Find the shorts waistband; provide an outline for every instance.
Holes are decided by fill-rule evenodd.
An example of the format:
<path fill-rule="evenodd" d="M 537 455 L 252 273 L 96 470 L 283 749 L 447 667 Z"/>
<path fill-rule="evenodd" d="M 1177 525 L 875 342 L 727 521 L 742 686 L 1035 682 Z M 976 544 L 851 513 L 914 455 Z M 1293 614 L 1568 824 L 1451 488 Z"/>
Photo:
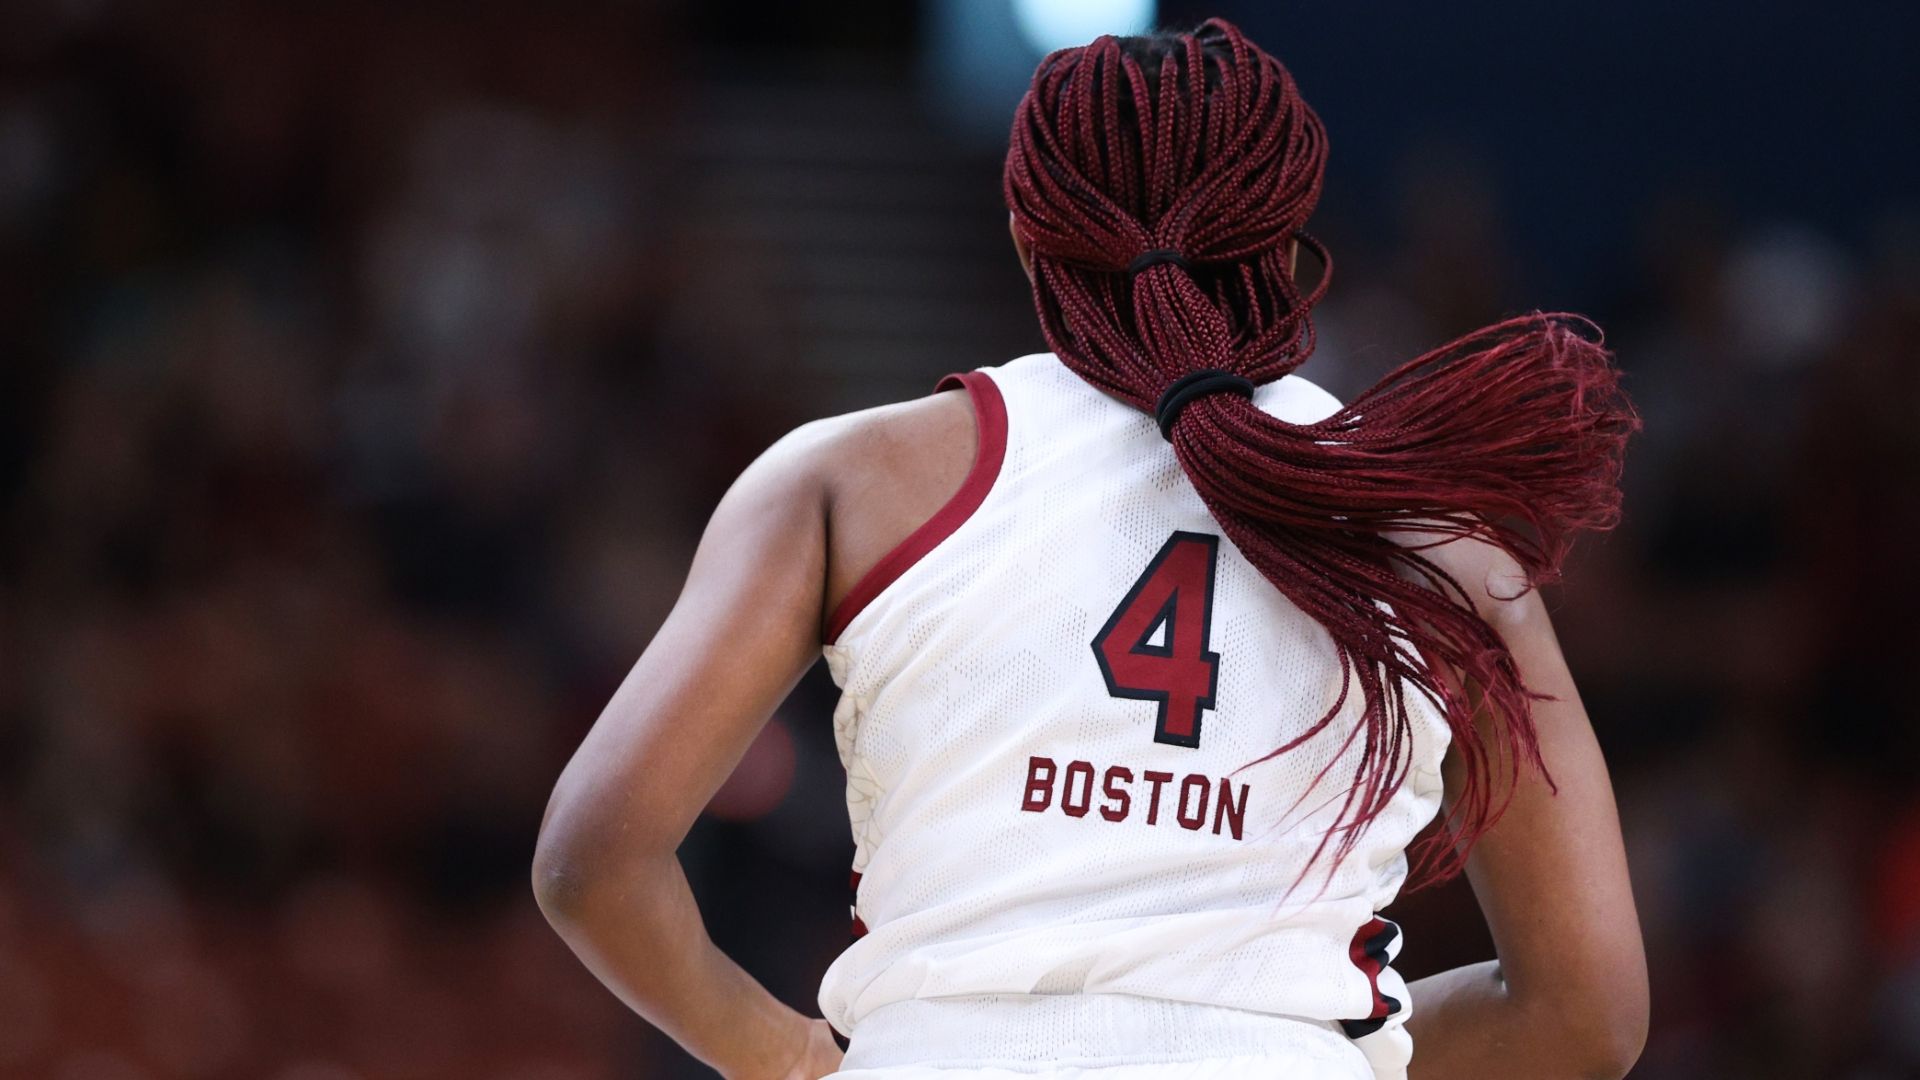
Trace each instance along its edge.
<path fill-rule="evenodd" d="M 1256 1055 L 1319 1065 L 1347 1065 L 1356 1079 L 1374 1075 L 1361 1051 L 1331 1022 L 1187 1002 L 1119 994 L 1001 995 L 909 999 L 881 1006 L 860 1020 L 853 1033 L 843 1069 L 885 1068 L 910 1065 L 1031 1070 L 1043 1066 L 1097 1067 Z"/>

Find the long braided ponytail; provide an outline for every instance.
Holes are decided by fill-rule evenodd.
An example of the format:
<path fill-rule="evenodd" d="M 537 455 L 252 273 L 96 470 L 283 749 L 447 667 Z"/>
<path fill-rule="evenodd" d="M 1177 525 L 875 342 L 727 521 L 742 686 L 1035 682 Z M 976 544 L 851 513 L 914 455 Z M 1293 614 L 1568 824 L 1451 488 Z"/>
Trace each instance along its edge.
<path fill-rule="evenodd" d="M 1016 230 L 1031 250 L 1035 301 L 1046 340 L 1063 362 L 1091 384 L 1160 418 L 1179 463 L 1229 538 L 1275 587 L 1328 630 L 1339 653 L 1347 686 L 1319 721 L 1268 756 L 1282 754 L 1328 728 L 1358 682 L 1362 706 L 1360 766 L 1322 851 L 1341 859 L 1402 783 L 1409 759 L 1408 688 L 1441 706 L 1467 768 L 1451 820 L 1417 852 L 1420 878 L 1448 877 L 1506 805 L 1495 793 L 1498 769 L 1542 768 L 1528 691 L 1500 637 L 1471 608 L 1462 589 L 1421 550 L 1457 537 L 1480 537 L 1508 551 L 1536 585 L 1554 580 L 1575 532 L 1617 522 L 1622 449 L 1638 423 L 1594 325 L 1574 315 L 1536 315 L 1503 321 L 1407 362 L 1328 419 L 1300 426 L 1269 416 L 1241 395 L 1203 391 L 1271 381 L 1298 367 L 1315 347 L 1310 313 L 1332 274 L 1326 250 L 1302 229 L 1321 194 L 1327 135 L 1284 67 L 1218 18 L 1190 33 L 1102 39 L 1046 57 L 1016 113 L 1003 180 Z M 1303 296 L 1289 267 L 1296 241 L 1324 264 L 1318 285 Z M 1442 674 L 1450 667 L 1477 689 L 1495 723 L 1485 739 L 1472 721 L 1475 705 Z M 1421 544 L 1396 543 L 1389 533 L 1421 533 Z"/>

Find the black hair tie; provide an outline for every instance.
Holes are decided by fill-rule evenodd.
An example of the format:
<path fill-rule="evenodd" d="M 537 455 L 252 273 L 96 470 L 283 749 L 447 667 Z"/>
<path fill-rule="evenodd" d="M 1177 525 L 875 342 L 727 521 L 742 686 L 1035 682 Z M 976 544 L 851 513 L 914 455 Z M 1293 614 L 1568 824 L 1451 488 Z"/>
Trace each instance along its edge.
<path fill-rule="evenodd" d="M 1147 251 L 1134 258 L 1127 267 L 1127 273 L 1131 277 L 1153 266 L 1165 263 L 1171 263 L 1184 271 L 1191 272 L 1191 266 L 1185 258 L 1177 249 L 1161 248 Z"/>
<path fill-rule="evenodd" d="M 1155 406 L 1154 417 L 1163 435 L 1170 443 L 1172 428 L 1186 404 L 1196 398 L 1219 392 L 1233 392 L 1249 399 L 1254 396 L 1256 384 L 1246 377 L 1219 369 L 1205 369 L 1183 375 L 1169 386 L 1160 396 Z"/>

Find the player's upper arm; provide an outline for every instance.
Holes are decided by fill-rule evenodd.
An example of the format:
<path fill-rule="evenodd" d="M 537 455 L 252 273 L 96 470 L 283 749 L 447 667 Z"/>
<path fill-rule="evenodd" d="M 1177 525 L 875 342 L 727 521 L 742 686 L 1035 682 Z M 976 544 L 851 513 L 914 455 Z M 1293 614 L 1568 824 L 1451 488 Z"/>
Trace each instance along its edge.
<path fill-rule="evenodd" d="M 631 860 L 672 852 L 771 714 L 818 655 L 827 546 L 826 483 L 837 429 L 831 421 L 804 427 L 777 443 L 739 477 L 711 516 L 676 605 L 563 772 L 550 801 L 536 854 L 535 885 L 544 907 L 563 911 Z"/>
<path fill-rule="evenodd" d="M 1600 1059 L 1633 1058 L 1644 1040 L 1648 1005 L 1644 953 L 1609 773 L 1538 590 L 1524 590 L 1521 569 L 1502 549 L 1476 540 L 1457 540 L 1427 553 L 1465 588 L 1477 611 L 1502 636 L 1528 688 L 1551 697 L 1534 703 L 1533 716 L 1542 756 L 1553 783 L 1523 767 L 1506 812 L 1471 852 L 1467 871 L 1495 942 L 1508 992 L 1515 1000 L 1549 1012 Z M 1457 790 L 1461 761 L 1449 753 L 1447 789 Z"/>

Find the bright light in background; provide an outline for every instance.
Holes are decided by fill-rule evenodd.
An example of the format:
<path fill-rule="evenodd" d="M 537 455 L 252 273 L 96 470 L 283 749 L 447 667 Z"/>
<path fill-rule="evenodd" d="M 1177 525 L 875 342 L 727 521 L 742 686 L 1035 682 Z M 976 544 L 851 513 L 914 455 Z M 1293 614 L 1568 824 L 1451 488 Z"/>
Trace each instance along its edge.
<path fill-rule="evenodd" d="M 981 149 L 1004 154 L 1013 109 L 1029 85 L 1040 57 L 1060 48 L 1085 44 L 1104 33 L 1125 34 L 1148 31 L 1157 15 L 1156 0 L 924 0 L 926 16 L 921 23 L 922 44 L 920 73 L 926 102 L 956 136 L 977 142 Z"/>
<path fill-rule="evenodd" d="M 1014 16 L 1024 36 L 1044 54 L 1057 49 L 1084 44 L 1103 34 L 1137 34 L 1148 29 L 1155 13 L 1155 0 L 1012 0 Z"/>

